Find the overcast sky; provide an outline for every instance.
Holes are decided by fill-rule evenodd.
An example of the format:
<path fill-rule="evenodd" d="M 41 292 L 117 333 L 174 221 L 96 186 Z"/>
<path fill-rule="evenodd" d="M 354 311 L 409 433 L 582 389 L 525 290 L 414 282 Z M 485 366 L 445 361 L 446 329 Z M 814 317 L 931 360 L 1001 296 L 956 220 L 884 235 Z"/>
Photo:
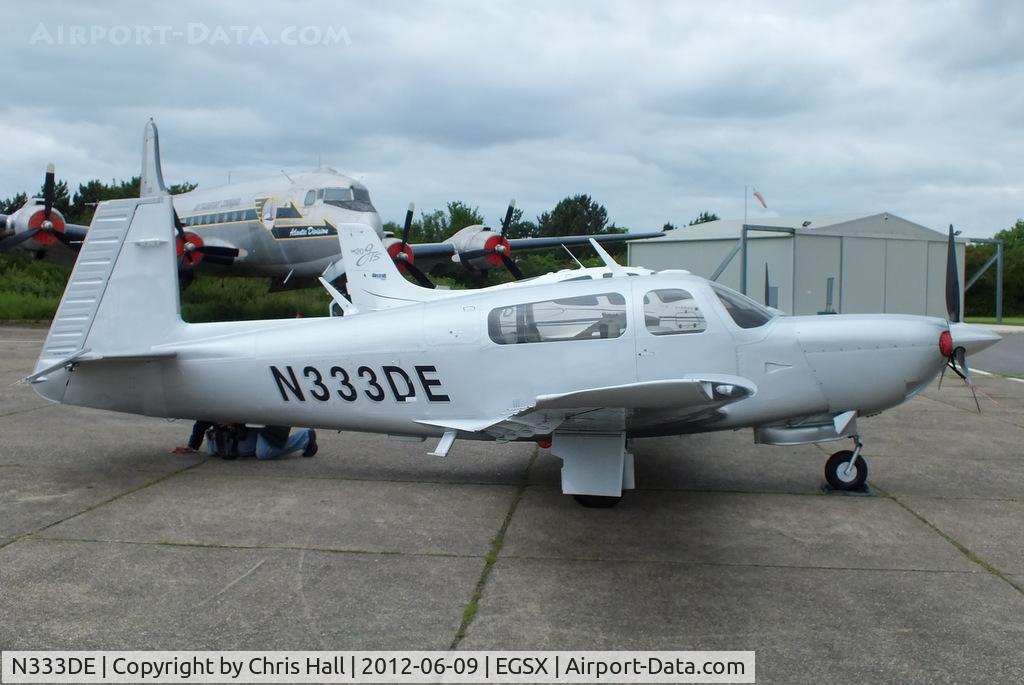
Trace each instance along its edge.
<path fill-rule="evenodd" d="M 35 2 L 5 5 L 0 66 L 5 97 L 0 102 L 0 197 L 38 188 L 49 160 L 72 185 L 91 178 L 124 178 L 138 173 L 142 125 L 152 115 L 160 127 L 165 176 L 171 182 L 187 179 L 208 186 L 292 170 L 327 164 L 366 182 L 384 219 L 400 219 L 409 200 L 428 210 L 456 198 L 478 207 L 495 223 L 513 196 L 532 218 L 569 194 L 586 192 L 605 205 L 613 222 L 637 230 L 683 223 L 706 209 L 727 218 L 744 216 L 744 185 L 756 185 L 768 202 L 767 212 L 751 201 L 750 216 L 793 216 L 888 211 L 938 229 L 952 222 L 969 235 L 988 236 L 1024 215 L 1024 9 L 1019 2 L 823 3 L 488 2 L 220 3 L 179 1 L 162 3 Z"/>

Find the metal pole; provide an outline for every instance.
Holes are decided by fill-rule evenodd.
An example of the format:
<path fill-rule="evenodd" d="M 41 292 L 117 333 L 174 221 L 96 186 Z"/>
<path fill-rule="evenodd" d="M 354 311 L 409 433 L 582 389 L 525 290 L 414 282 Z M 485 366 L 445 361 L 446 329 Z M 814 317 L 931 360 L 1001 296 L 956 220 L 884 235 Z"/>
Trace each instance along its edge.
<path fill-rule="evenodd" d="M 747 226 L 745 222 L 741 228 L 740 246 L 741 257 L 740 292 L 745 295 L 747 294 L 747 268 L 748 262 L 747 239 Z"/>
<path fill-rule="evenodd" d="M 718 267 L 710 277 L 710 281 L 716 281 L 722 273 L 728 266 L 731 261 L 740 250 L 741 245 L 738 242 L 730 251 Z M 632 245 L 628 241 L 627 245 Z"/>
<path fill-rule="evenodd" d="M 1001 325 L 1002 321 L 1003 287 L 1003 250 L 1004 246 L 1002 242 L 997 243 L 996 282 L 996 323 Z"/>
<path fill-rule="evenodd" d="M 996 252 L 994 256 L 988 259 L 982 267 L 969 278 L 963 289 L 964 294 L 978 280 L 994 261 L 996 265 L 996 286 L 995 295 L 996 323 L 1002 324 L 1003 285 L 1004 265 L 1004 245 L 1002 240 L 991 238 L 966 238 L 967 243 L 996 244 Z M 966 250 L 965 252 L 965 263 L 966 261 Z"/>

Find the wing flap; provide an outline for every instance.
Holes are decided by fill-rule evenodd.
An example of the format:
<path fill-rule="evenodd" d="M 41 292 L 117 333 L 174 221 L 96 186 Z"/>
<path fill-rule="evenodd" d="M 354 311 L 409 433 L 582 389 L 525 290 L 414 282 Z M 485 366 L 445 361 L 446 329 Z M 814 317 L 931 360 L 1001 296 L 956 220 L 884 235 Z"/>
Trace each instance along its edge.
<path fill-rule="evenodd" d="M 580 432 L 617 432 L 627 430 L 630 416 L 634 411 L 657 410 L 676 422 L 707 414 L 724 405 L 747 398 L 756 392 L 756 387 L 750 380 L 730 375 L 707 374 L 693 377 L 633 383 L 538 396 L 533 405 L 511 411 L 504 416 L 477 418 L 418 420 L 420 424 L 469 433 L 485 433 L 499 440 L 525 439 L 547 435 L 560 428 Z"/>
<path fill-rule="evenodd" d="M 749 381 L 740 377 L 716 374 L 697 377 L 652 381 L 596 388 L 565 393 L 539 396 L 535 405 L 537 409 L 558 409 L 592 407 L 618 407 L 628 409 L 653 408 L 682 408 L 735 401 L 746 398 L 756 391 L 755 386 Z"/>

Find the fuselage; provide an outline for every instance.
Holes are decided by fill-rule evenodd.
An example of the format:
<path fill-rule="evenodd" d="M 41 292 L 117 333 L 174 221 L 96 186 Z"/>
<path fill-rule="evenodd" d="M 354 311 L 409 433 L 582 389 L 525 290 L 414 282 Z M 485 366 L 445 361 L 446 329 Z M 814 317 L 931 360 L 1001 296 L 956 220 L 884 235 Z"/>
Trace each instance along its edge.
<path fill-rule="evenodd" d="M 340 251 L 336 227 L 343 222 L 365 223 L 381 234 L 382 222 L 363 184 L 331 169 L 319 169 L 313 172 L 292 174 L 210 188 L 202 188 L 172 197 L 173 203 L 186 230 L 198 234 L 205 244 L 235 247 L 242 251 L 233 266 L 223 266 L 201 263 L 200 269 L 216 272 L 277 277 L 317 278 L 327 266 L 338 259 Z"/>
<path fill-rule="evenodd" d="M 704 374 L 740 376 L 756 386 L 753 396 L 700 417 L 681 417 L 666 409 L 635 410 L 627 415 L 624 430 L 633 437 L 796 423 L 854 410 L 863 415 L 881 411 L 909 399 L 934 378 L 945 362 L 937 343 L 947 324 L 941 319 L 896 315 L 780 316 L 694 275 L 666 274 L 573 281 L 472 294 L 353 317 L 182 325 L 176 342 L 160 348 L 178 355 L 165 361 L 76 368 L 61 401 L 121 411 L 191 419 L 304 426 L 422 436 L 440 435 L 442 430 L 425 422 L 504 417 L 517 408 L 528 408 L 541 395 Z M 97 401 L 92 384 L 119 388 Z"/>

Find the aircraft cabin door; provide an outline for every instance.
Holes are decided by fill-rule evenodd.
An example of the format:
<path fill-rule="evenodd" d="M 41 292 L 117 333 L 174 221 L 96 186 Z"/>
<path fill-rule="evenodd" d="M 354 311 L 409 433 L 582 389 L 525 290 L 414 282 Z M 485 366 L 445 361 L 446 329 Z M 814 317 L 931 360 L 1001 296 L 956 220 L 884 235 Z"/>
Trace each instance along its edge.
<path fill-rule="evenodd" d="M 652 286 L 647 279 L 637 279 L 632 283 L 635 327 L 635 356 L 638 382 L 682 377 L 691 374 L 705 374 L 710 373 L 735 374 L 737 367 L 734 340 L 710 302 L 704 301 L 706 288 L 690 290 L 680 287 Z"/>

